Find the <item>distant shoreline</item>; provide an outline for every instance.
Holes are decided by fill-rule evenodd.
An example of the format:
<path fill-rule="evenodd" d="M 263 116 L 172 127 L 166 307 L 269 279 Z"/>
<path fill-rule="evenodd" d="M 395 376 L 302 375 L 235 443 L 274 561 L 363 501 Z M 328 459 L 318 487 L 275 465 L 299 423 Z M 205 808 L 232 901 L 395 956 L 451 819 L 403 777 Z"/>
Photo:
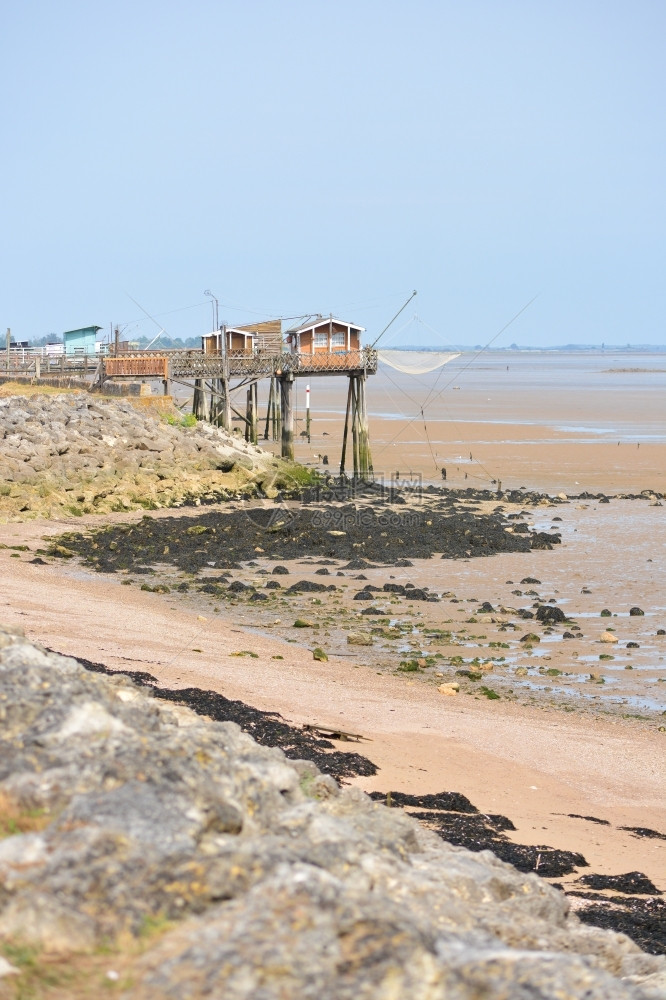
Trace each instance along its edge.
<path fill-rule="evenodd" d="M 579 345 L 545 346 L 521 346 L 513 345 L 509 347 L 485 347 L 481 345 L 457 345 L 439 346 L 397 345 L 391 344 L 389 350 L 413 351 L 439 353 L 443 350 L 454 349 L 462 353 L 476 353 L 480 352 L 496 354 L 523 354 L 527 353 L 548 354 L 557 353 L 568 354 L 572 353 L 605 355 L 610 354 L 666 354 L 666 345 Z"/>

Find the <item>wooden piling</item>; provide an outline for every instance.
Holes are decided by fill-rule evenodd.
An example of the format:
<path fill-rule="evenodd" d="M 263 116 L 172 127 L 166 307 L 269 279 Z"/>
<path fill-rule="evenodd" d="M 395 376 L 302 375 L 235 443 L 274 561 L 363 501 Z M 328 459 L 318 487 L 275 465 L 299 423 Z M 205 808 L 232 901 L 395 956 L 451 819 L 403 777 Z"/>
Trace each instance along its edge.
<path fill-rule="evenodd" d="M 250 442 L 251 438 L 252 414 L 252 405 L 253 399 L 251 385 L 246 391 L 245 423 L 244 428 L 244 438 L 246 442 Z"/>
<path fill-rule="evenodd" d="M 197 420 L 209 420 L 208 402 L 205 387 L 204 379 L 198 378 L 194 382 L 194 390 L 192 411 Z"/>
<path fill-rule="evenodd" d="M 361 479 L 365 480 L 371 478 L 373 471 L 369 439 L 369 427 L 367 411 L 366 390 L 366 376 L 364 372 L 357 377 L 357 390 L 359 437 L 359 464 L 358 473 Z"/>
<path fill-rule="evenodd" d="M 349 429 L 351 424 L 353 474 L 354 478 L 366 479 L 371 478 L 373 472 L 369 441 L 367 409 L 365 387 L 365 373 L 350 375 L 343 437 L 340 470 L 340 476 L 345 475 L 345 467 Z"/>
<path fill-rule="evenodd" d="M 267 406 L 266 417 L 263 437 L 264 441 L 269 439 L 269 429 L 271 421 L 273 402 L 273 398 L 275 386 L 275 381 L 272 376 L 270 380 L 269 394 Z"/>
<path fill-rule="evenodd" d="M 353 476 L 355 480 L 359 475 L 359 430 L 358 407 L 358 380 L 356 376 L 352 376 L 352 441 L 353 463 Z"/>
<path fill-rule="evenodd" d="M 293 373 L 287 372 L 279 377 L 280 395 L 281 439 L 281 458 L 294 461 L 294 423 L 292 403 Z"/>
<path fill-rule="evenodd" d="M 343 434 L 340 467 L 340 477 L 344 476 L 345 472 L 345 468 L 347 443 L 352 395 L 352 376 L 350 376 L 348 380 L 348 388 L 345 420 Z"/>
<path fill-rule="evenodd" d="M 249 386 L 247 392 L 246 413 L 245 440 L 256 445 L 258 442 L 258 389 L 256 381 Z"/>

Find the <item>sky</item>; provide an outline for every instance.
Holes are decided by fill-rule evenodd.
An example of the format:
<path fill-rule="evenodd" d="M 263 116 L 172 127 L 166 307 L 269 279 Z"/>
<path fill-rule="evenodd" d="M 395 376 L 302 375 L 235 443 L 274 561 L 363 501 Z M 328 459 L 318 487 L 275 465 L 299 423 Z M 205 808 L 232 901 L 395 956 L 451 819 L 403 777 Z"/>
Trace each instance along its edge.
<path fill-rule="evenodd" d="M 212 328 L 211 291 L 219 301 L 219 321 L 234 325 L 272 317 L 330 313 L 363 325 L 373 341 L 415 289 L 419 292 L 380 343 L 429 345 L 666 344 L 665 76 L 666 4 L 661 0 L 335 0 L 183 0 L 4 1 L 0 37 L 2 74 L 0 184 L 0 322 L 20 341 L 83 326 L 118 324 L 127 339 L 165 331 L 172 337 L 198 336 Z"/>

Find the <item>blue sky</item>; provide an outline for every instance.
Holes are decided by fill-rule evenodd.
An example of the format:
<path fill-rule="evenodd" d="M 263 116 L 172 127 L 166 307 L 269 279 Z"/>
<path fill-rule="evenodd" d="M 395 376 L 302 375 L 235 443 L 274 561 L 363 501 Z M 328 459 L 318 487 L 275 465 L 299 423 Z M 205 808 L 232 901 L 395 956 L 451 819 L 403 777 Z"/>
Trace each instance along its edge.
<path fill-rule="evenodd" d="M 539 297 L 494 344 L 666 343 L 664 129 L 666 6 L 661 1 L 431 0 L 302 0 L 75 2 L 24 2 L 4 5 L 0 49 L 3 76 L 0 229 L 0 323 L 20 340 L 85 325 L 119 323 L 130 337 L 159 331 L 128 296 L 132 296 L 173 336 L 198 336 L 212 325 L 206 288 L 220 298 L 220 319 L 233 324 L 271 316 L 333 311 L 378 333 L 415 287 L 420 294 L 395 327 L 397 340 L 428 344 L 487 343 L 535 294 Z M 416 313 L 423 321 L 400 329 Z"/>

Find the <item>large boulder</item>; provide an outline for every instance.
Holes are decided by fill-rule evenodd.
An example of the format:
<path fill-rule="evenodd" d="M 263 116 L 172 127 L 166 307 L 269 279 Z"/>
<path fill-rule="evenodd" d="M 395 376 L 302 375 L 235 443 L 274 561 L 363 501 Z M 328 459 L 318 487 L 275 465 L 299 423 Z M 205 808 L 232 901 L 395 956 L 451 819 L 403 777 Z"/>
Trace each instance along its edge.
<path fill-rule="evenodd" d="M 261 747 L 232 723 L 211 722 L 174 703 L 161 701 L 120 674 L 109 678 L 31 644 L 15 629 L 0 630 L 0 816 L 9 835 L 0 841 L 0 939 L 59 952 L 117 948 L 161 921 L 165 929 L 136 964 L 125 997 L 142 1000 L 167 997 L 284 1000 L 306 997 L 357 998 L 419 997 L 425 1000 L 582 997 L 592 1000 L 637 1000 L 657 997 L 665 960 L 645 954 L 625 936 L 583 925 L 570 913 L 564 896 L 535 875 L 522 875 L 487 852 L 476 854 L 448 845 L 398 809 L 380 805 L 355 788 L 342 789 L 308 762 L 288 761 L 280 750 Z"/>

